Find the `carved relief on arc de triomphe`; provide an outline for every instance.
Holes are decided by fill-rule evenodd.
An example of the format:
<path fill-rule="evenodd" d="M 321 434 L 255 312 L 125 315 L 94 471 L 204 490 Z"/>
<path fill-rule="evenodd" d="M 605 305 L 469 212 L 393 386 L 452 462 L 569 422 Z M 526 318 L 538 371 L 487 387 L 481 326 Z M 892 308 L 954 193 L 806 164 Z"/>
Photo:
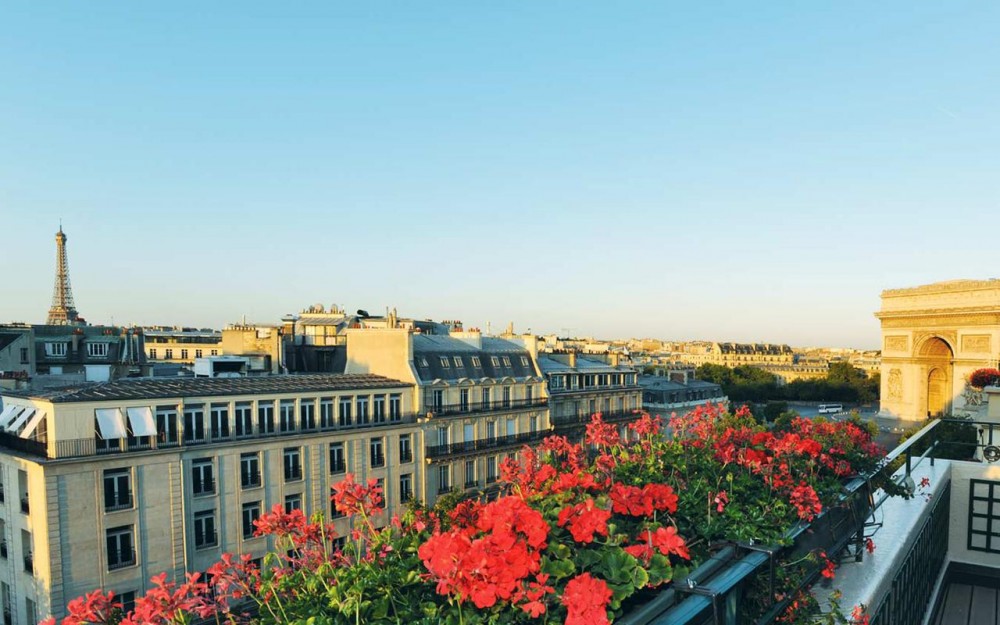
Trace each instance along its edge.
<path fill-rule="evenodd" d="M 963 352 L 980 353 L 991 353 L 991 336 L 985 335 L 963 335 L 961 344 Z"/>
<path fill-rule="evenodd" d="M 901 370 L 897 368 L 893 368 L 889 371 L 888 382 L 888 390 L 889 398 L 895 400 L 902 400 L 902 377 Z"/>
<path fill-rule="evenodd" d="M 895 336 L 886 336 L 884 342 L 884 351 L 908 351 L 908 337 L 904 335 L 897 335 Z"/>

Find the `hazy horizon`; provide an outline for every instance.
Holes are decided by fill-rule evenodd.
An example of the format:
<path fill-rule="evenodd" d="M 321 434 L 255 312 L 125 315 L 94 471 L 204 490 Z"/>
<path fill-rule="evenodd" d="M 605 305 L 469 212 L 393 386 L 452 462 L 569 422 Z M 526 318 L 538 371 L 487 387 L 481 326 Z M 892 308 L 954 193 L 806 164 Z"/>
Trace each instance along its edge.
<path fill-rule="evenodd" d="M 633 3 L 622 6 L 570 3 L 332 5 L 328 3 L 113 5 L 56 2 L 0 9 L 0 148 L 0 262 L 5 271 L 0 321 L 44 322 L 53 289 L 56 231 L 62 218 L 77 310 L 92 323 L 220 327 L 243 318 L 264 324 L 318 302 L 381 314 L 388 305 L 406 316 L 462 319 L 467 325 L 594 337 L 763 342 L 877 349 L 880 291 L 959 278 L 988 279 L 994 260 L 983 226 L 992 223 L 1000 194 L 1000 85 L 990 79 L 1000 47 L 995 34 L 1000 5 L 966 2 L 940 5 L 841 3 L 834 5 Z"/>

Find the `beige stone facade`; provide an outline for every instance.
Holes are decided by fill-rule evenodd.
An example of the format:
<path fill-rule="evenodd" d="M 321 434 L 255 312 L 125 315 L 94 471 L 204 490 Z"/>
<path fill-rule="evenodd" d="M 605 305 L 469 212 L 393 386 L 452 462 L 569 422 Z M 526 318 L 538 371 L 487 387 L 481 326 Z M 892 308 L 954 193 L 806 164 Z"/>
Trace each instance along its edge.
<path fill-rule="evenodd" d="M 551 432 L 547 389 L 535 359 L 534 338 L 508 339 L 484 336 L 477 330 L 454 330 L 446 334 L 426 334 L 396 327 L 379 329 L 349 329 L 347 333 L 349 347 L 347 373 L 373 373 L 412 383 L 415 388 L 414 404 L 421 417 L 419 421 L 426 447 L 423 451 L 427 464 L 427 477 L 418 496 L 429 504 L 442 494 L 458 490 L 476 491 L 491 488 L 499 476 L 499 467 L 504 457 L 515 455 L 522 446 L 538 443 Z"/>
<path fill-rule="evenodd" d="M 373 477 L 384 481 L 389 518 L 410 496 L 417 496 L 424 479 L 424 443 L 413 410 L 411 385 L 378 376 L 325 375 L 235 379 L 132 380 L 35 395 L 3 395 L 4 417 L 0 434 L 0 527 L 4 548 L 0 553 L 0 576 L 14 623 L 28 623 L 47 614 L 63 615 L 66 602 L 97 587 L 139 597 L 149 588 L 149 578 L 163 571 L 172 576 L 206 569 L 225 552 L 261 556 L 269 549 L 268 539 L 252 537 L 252 519 L 276 505 L 330 513 L 330 487 L 351 472 L 361 480 Z M 349 533 L 348 519 L 334 520 L 341 537 Z M 24 410 L 43 414 L 40 420 L 24 418 Z M 25 422 L 34 426 L 28 436 Z"/>
<path fill-rule="evenodd" d="M 958 280 L 911 288 L 887 290 L 882 293 L 882 308 L 876 315 L 882 326 L 881 390 L 881 414 L 909 420 L 921 420 L 929 416 L 967 413 L 978 408 L 982 397 L 968 386 L 968 375 L 977 368 L 996 366 L 1000 355 L 1000 280 Z"/>

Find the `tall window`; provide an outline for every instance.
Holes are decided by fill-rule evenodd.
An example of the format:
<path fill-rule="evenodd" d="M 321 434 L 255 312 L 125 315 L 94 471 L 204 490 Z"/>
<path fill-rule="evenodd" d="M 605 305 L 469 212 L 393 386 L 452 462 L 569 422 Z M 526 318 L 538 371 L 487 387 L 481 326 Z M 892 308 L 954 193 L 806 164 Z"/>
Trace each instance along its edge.
<path fill-rule="evenodd" d="M 497 479 L 497 458 L 494 456 L 490 456 L 486 458 L 486 481 L 489 483 L 495 482 Z"/>
<path fill-rule="evenodd" d="M 215 510 L 209 510 L 195 513 L 194 518 L 194 529 L 195 547 L 199 549 L 214 546 L 218 543 L 216 528 Z"/>
<path fill-rule="evenodd" d="M 400 421 L 402 417 L 401 406 L 401 394 L 396 393 L 389 396 L 389 417 L 391 422 L 396 422 Z"/>
<path fill-rule="evenodd" d="M 538 431 L 538 416 L 531 416 L 529 423 L 530 423 L 529 430 L 533 433 Z"/>
<path fill-rule="evenodd" d="M 132 508 L 132 494 L 130 486 L 131 478 L 131 473 L 130 469 L 123 469 L 105 470 L 103 479 L 104 487 L 104 497 L 105 511 L 114 511 L 128 509 Z"/>
<path fill-rule="evenodd" d="M 516 427 L 516 420 L 509 417 L 506 421 L 506 427 L 505 436 L 514 436 Z"/>
<path fill-rule="evenodd" d="M 169 444 L 178 442 L 178 435 L 177 412 L 171 408 L 157 408 L 156 415 L 157 439 L 159 444 Z"/>
<path fill-rule="evenodd" d="M 316 429 L 315 409 L 315 400 L 310 399 L 306 400 L 300 400 L 300 427 L 304 430 L 312 430 Z"/>
<path fill-rule="evenodd" d="M 324 398 L 320 400 L 320 427 L 324 429 L 335 427 L 334 416 L 334 406 L 332 398 Z"/>
<path fill-rule="evenodd" d="M 399 438 L 399 463 L 407 463 L 412 461 L 413 459 L 411 436 L 410 434 L 402 434 Z"/>
<path fill-rule="evenodd" d="M 487 425 L 487 439 L 493 441 L 496 437 L 496 421 L 488 421 L 486 425 Z"/>
<path fill-rule="evenodd" d="M 462 412 L 466 412 L 470 410 L 469 401 L 469 388 L 461 388 L 460 391 L 460 409 Z"/>
<path fill-rule="evenodd" d="M 339 420 L 339 425 L 342 427 L 349 427 L 352 423 L 352 411 L 353 397 L 349 396 L 344 397 L 340 397 L 338 410 Z"/>
<path fill-rule="evenodd" d="M 106 531 L 106 538 L 107 560 L 109 570 L 114 570 L 134 565 L 136 561 L 133 532 L 132 526 L 122 526 L 120 527 L 111 528 Z"/>
<path fill-rule="evenodd" d="M 357 418 L 357 423 L 361 425 L 369 423 L 369 396 L 359 396 L 356 398 Z"/>
<path fill-rule="evenodd" d="M 405 503 L 411 500 L 413 496 L 413 488 L 412 473 L 400 474 L 400 480 L 399 484 L 400 492 L 400 502 Z"/>
<path fill-rule="evenodd" d="M 451 489 L 451 469 L 450 465 L 440 465 L 438 468 L 438 477 L 439 493 L 448 493 Z"/>
<path fill-rule="evenodd" d="M 475 460 L 467 460 L 465 463 L 465 487 L 468 488 L 475 486 L 478 484 L 476 477 L 475 466 Z"/>
<path fill-rule="evenodd" d="M 530 404 L 533 398 L 533 386 L 529 384 L 525 386 L 525 396 L 526 404 Z"/>
<path fill-rule="evenodd" d="M 182 360 L 186 360 L 188 359 L 189 351 L 188 349 L 181 349 L 181 358 Z"/>
<path fill-rule="evenodd" d="M 238 436 L 246 436 L 251 435 L 253 431 L 252 416 L 252 403 L 248 402 L 240 402 L 235 404 L 235 434 Z"/>
<path fill-rule="evenodd" d="M 224 438 L 228 438 L 230 433 L 229 424 L 229 415 L 228 406 L 224 404 L 211 405 L 210 413 L 211 423 L 211 434 L 213 439 Z"/>
<path fill-rule="evenodd" d="M 195 495 L 215 494 L 214 466 L 211 458 L 193 460 L 191 465 L 192 477 L 192 488 Z"/>
<path fill-rule="evenodd" d="M 195 352 L 195 357 L 198 358 L 202 358 L 203 356 L 203 350 L 201 349 L 196 349 Z"/>
<path fill-rule="evenodd" d="M 344 445 L 341 441 L 337 443 L 330 443 L 329 447 L 330 465 L 330 473 L 333 474 L 343 473 L 346 469 L 346 462 Z"/>
<path fill-rule="evenodd" d="M 294 481 L 302 479 L 301 448 L 295 447 L 284 449 L 283 458 L 284 475 L 285 481 Z"/>
<path fill-rule="evenodd" d="M 294 400 L 283 400 L 280 402 L 279 423 L 279 428 L 281 432 L 289 432 L 293 431 L 295 427 L 294 422 Z"/>
<path fill-rule="evenodd" d="M 202 406 L 192 406 L 184 408 L 184 439 L 186 442 L 205 441 L 205 436 L 204 412 Z"/>
<path fill-rule="evenodd" d="M 156 348 L 152 348 L 148 350 L 148 353 L 149 359 L 153 360 L 157 359 L 157 350 Z"/>
<path fill-rule="evenodd" d="M 385 466 L 384 447 L 383 438 L 372 438 L 370 441 L 370 458 L 372 467 L 381 467 Z"/>
<path fill-rule="evenodd" d="M 241 487 L 245 489 L 260 487 L 262 483 L 261 479 L 260 462 L 260 458 L 259 453 L 255 452 L 241 454 L 240 465 Z"/>
<path fill-rule="evenodd" d="M 449 442 L 449 430 L 447 426 L 443 427 L 439 427 L 437 431 L 437 445 L 447 445 Z"/>
<path fill-rule="evenodd" d="M 302 510 L 302 494 L 291 494 L 285 496 L 284 507 L 286 515 L 290 513 L 294 510 Z"/>
<path fill-rule="evenodd" d="M 437 389 L 432 391 L 432 404 L 434 412 L 441 412 L 443 405 L 443 390 Z"/>
<path fill-rule="evenodd" d="M 274 410 L 274 401 L 258 402 L 258 432 L 262 434 L 269 434 L 275 432 Z"/>
<path fill-rule="evenodd" d="M 373 396 L 372 413 L 372 419 L 374 423 L 385 423 L 386 419 L 386 412 L 385 400 L 386 398 L 384 394 L 378 394 Z"/>
<path fill-rule="evenodd" d="M 165 359 L 168 360 L 172 360 L 173 358 L 173 349 L 171 348 L 166 348 L 165 351 Z"/>
<path fill-rule="evenodd" d="M 503 408 L 511 408 L 511 386 L 503 386 Z"/>
<path fill-rule="evenodd" d="M 244 539 L 248 539 L 253 538 L 256 530 L 255 521 L 261 517 L 261 501 L 254 501 L 254 502 L 244 503 L 242 507 L 242 534 Z"/>
<path fill-rule="evenodd" d="M 481 393 L 481 406 L 484 411 L 490 408 L 491 398 L 491 389 L 488 387 L 483 387 Z"/>

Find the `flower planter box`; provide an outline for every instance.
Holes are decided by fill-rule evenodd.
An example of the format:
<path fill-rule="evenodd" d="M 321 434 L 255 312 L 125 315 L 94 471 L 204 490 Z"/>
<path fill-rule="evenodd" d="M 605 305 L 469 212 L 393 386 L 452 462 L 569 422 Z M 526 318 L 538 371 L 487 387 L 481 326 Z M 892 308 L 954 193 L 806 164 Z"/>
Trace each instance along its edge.
<path fill-rule="evenodd" d="M 858 540 L 874 505 L 870 482 L 860 477 L 846 482 L 840 504 L 826 509 L 810 523 L 799 523 L 785 534 L 791 542 L 786 546 L 764 546 L 741 544 L 726 546 L 692 572 L 685 583 L 679 582 L 628 610 L 616 623 L 622 625 L 742 625 L 770 623 L 783 611 L 795 589 L 786 590 L 787 600 L 774 603 L 758 617 L 751 620 L 740 620 L 739 608 L 746 589 L 756 576 L 766 576 L 773 590 L 774 568 L 781 565 L 779 560 L 794 561 L 820 551 L 830 554 L 838 553 L 851 543 Z M 814 572 L 807 577 L 806 582 L 811 583 L 822 568 L 817 565 Z"/>

